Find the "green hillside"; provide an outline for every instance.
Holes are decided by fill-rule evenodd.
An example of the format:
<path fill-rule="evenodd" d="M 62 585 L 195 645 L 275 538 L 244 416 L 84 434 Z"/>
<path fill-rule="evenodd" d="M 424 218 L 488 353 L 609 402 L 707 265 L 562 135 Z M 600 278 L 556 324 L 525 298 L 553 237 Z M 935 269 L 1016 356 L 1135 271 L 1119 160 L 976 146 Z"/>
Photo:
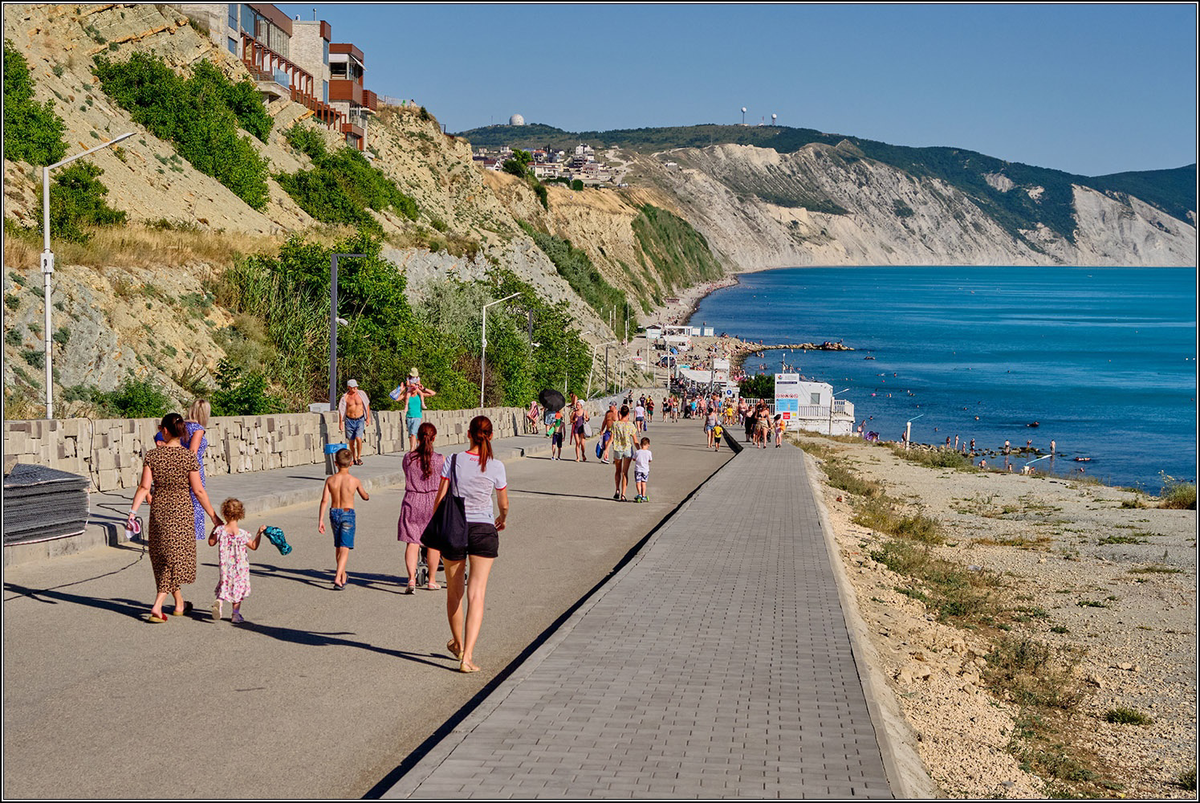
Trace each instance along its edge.
<path fill-rule="evenodd" d="M 1014 237 L 1019 237 L 1019 229 L 1031 229 L 1039 222 L 1073 242 L 1074 228 L 1072 183 L 1116 196 L 1131 195 L 1185 222 L 1189 211 L 1196 211 L 1196 165 L 1167 170 L 1122 173 L 1093 178 L 999 159 L 973 151 L 944 147 L 907 147 L 808 129 L 777 126 L 703 125 L 680 127 L 627 129 L 607 131 L 569 132 L 540 123 L 517 127 L 500 124 L 458 133 L 475 147 L 495 148 L 504 145 L 526 148 L 547 146 L 567 151 L 582 142 L 595 147 L 616 147 L 636 152 L 650 153 L 677 148 L 699 148 L 722 144 L 754 145 L 787 154 L 813 143 L 832 145 L 849 142 L 866 158 L 903 170 L 917 177 L 939 178 L 974 200 Z M 1003 174 L 1017 186 L 1005 193 L 991 186 L 985 177 L 990 174 Z M 839 151 L 842 159 L 857 159 L 853 152 Z M 1024 191 L 1038 187 L 1044 188 L 1041 193 Z"/>

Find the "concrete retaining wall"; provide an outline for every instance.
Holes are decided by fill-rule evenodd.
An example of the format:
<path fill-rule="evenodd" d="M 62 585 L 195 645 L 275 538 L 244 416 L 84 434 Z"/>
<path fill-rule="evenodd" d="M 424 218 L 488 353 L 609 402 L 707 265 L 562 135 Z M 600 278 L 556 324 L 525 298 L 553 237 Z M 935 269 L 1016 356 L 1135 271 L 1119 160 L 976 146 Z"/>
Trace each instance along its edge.
<path fill-rule="evenodd" d="M 4 456 L 6 473 L 16 462 L 40 465 L 90 477 L 94 491 L 109 491 L 135 488 L 140 479 L 145 451 L 152 448 L 158 419 L 91 420 L 83 419 L 4 421 Z M 242 473 L 324 462 L 323 446 L 327 443 L 345 442 L 334 413 L 301 413 L 265 416 L 213 417 L 206 430 L 207 446 L 205 468 L 207 475 Z M 364 454 L 398 453 L 408 449 L 403 411 L 374 412 L 364 437 Z M 438 446 L 464 443 L 469 422 L 479 410 L 426 411 L 425 418 L 438 428 Z M 492 419 L 496 439 L 522 434 L 523 408 L 489 408 L 481 411 Z"/>

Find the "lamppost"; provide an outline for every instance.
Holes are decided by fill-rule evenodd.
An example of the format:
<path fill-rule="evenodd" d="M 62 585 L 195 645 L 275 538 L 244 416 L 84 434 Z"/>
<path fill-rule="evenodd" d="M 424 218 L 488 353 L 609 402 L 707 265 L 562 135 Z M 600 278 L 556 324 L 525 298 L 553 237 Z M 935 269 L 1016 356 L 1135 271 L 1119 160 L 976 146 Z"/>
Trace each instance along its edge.
<path fill-rule="evenodd" d="M 357 253 L 332 253 L 331 258 L 330 283 L 330 356 L 329 379 L 329 402 L 331 411 L 337 408 L 337 327 L 340 319 L 336 316 L 338 301 L 338 290 L 337 269 L 339 257 L 350 257 L 365 258 L 369 255 Z"/>
<path fill-rule="evenodd" d="M 105 143 L 53 164 L 43 167 L 42 176 L 43 182 L 43 219 L 44 249 L 40 258 L 44 282 L 44 350 L 46 419 L 53 418 L 53 381 L 52 362 L 51 277 L 54 271 L 54 255 L 51 249 L 50 238 L 50 171 L 122 141 L 135 135 L 131 132 L 120 135 Z"/>
<path fill-rule="evenodd" d="M 905 443 L 905 450 L 908 450 L 911 439 L 911 423 L 924 415 L 925 414 L 919 414 L 906 422 Z"/>
<path fill-rule="evenodd" d="M 599 345 L 597 347 L 603 346 L 605 350 L 605 393 L 607 393 L 610 384 L 609 377 L 609 349 L 620 341 L 615 339 Z"/>
<path fill-rule="evenodd" d="M 486 333 L 486 314 L 488 307 L 501 303 L 517 296 L 518 292 L 496 301 L 484 305 L 482 309 L 481 361 L 480 409 L 484 408 L 484 394 L 486 361 L 486 348 L 487 344 Z"/>
<path fill-rule="evenodd" d="M 846 388 L 831 394 L 829 409 L 829 422 L 827 432 L 828 435 L 832 436 L 832 414 L 835 397 L 841 393 L 848 391 L 850 388 Z"/>

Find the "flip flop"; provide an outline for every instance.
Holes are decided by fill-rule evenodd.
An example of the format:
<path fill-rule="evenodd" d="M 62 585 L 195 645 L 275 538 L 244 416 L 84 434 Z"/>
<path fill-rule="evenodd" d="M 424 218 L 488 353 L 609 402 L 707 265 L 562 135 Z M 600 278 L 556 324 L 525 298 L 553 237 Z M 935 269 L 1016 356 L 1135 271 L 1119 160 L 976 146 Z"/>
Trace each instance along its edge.
<path fill-rule="evenodd" d="M 416 589 L 416 584 L 407 585 L 403 594 L 408 595 L 414 594 Z"/>
<path fill-rule="evenodd" d="M 164 623 L 168 621 L 167 617 L 161 614 L 157 615 L 151 612 L 147 620 L 148 622 L 153 623 Z"/>
<path fill-rule="evenodd" d="M 477 666 L 468 666 L 465 661 L 460 661 L 460 672 L 465 673 L 472 673 L 481 671 L 481 668 Z"/>
<path fill-rule="evenodd" d="M 185 601 L 184 607 L 182 611 L 177 608 L 172 611 L 172 615 L 177 616 L 182 616 L 187 615 L 191 613 L 193 609 L 193 604 L 189 601 Z"/>
<path fill-rule="evenodd" d="M 434 591 L 441 590 L 441 586 L 435 582 L 432 582 L 426 585 L 426 590 Z"/>
<path fill-rule="evenodd" d="M 454 651 L 454 644 L 453 640 L 448 641 L 446 646 L 448 651 L 461 663 L 461 652 Z"/>

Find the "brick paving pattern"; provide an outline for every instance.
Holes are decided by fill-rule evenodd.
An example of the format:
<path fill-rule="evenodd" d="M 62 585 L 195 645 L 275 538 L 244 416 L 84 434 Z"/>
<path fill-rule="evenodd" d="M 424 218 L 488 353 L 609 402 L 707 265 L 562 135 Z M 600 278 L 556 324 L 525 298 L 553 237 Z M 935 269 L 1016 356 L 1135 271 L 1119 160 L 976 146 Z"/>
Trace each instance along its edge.
<path fill-rule="evenodd" d="M 745 451 L 729 463 L 666 523 L 637 557 L 565 626 L 570 631 L 544 645 L 530 660 L 534 669 L 516 674 L 454 732 L 433 749 L 385 796 L 515 798 L 576 797 L 631 798 L 891 798 L 892 793 L 854 659 L 801 451 L 790 448 Z M 595 522 L 597 538 L 603 537 L 603 522 Z"/>

